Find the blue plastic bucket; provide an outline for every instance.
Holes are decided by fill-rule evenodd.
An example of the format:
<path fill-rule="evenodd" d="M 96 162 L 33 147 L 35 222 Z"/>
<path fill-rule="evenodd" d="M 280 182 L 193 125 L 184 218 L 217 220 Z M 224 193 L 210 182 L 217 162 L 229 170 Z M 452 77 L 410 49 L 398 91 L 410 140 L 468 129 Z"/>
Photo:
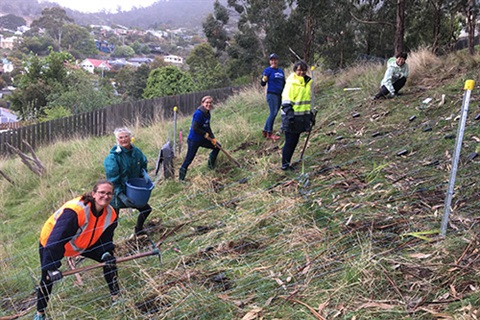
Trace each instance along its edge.
<path fill-rule="evenodd" d="M 147 205 L 151 192 L 154 187 L 153 183 L 150 180 L 148 183 L 142 178 L 131 178 L 126 183 L 126 193 L 127 197 L 131 199 L 134 203 L 137 208 L 140 208 Z"/>

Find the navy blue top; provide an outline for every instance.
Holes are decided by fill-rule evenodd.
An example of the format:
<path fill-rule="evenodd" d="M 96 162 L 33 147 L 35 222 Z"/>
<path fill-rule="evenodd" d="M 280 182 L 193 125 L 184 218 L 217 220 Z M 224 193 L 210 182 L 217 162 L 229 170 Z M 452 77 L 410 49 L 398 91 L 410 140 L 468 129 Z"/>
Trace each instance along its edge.
<path fill-rule="evenodd" d="M 262 79 L 264 75 L 268 77 L 268 82 L 266 83 L 262 81 L 261 84 L 263 86 L 268 83 L 267 92 L 268 93 L 276 94 L 281 95 L 284 87 L 285 85 L 285 76 L 283 70 L 280 68 L 278 68 L 266 67 L 262 74 Z"/>
<path fill-rule="evenodd" d="M 209 133 L 209 138 L 214 138 L 213 132 L 210 127 L 210 119 L 211 115 L 209 111 L 202 106 L 198 107 L 193 116 L 191 127 L 190 126 L 190 131 L 188 136 L 188 140 L 199 142 L 205 140 L 205 133 Z"/>

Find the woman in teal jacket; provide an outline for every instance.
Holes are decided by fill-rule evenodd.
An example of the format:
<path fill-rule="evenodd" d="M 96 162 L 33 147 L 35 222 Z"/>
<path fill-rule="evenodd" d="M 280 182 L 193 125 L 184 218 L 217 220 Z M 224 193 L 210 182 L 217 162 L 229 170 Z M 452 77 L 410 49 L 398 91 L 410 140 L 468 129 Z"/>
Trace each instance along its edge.
<path fill-rule="evenodd" d="M 132 199 L 128 198 L 126 194 L 126 181 L 132 178 L 143 178 L 148 182 L 150 179 L 146 170 L 148 161 L 146 157 L 139 148 L 135 147 L 132 143 L 132 132 L 127 128 L 117 128 L 114 132 L 116 139 L 117 145 L 111 149 L 109 155 L 105 158 L 104 163 L 107 179 L 114 184 L 114 196 L 111 203 L 118 215 L 121 208 L 134 208 L 139 210 L 139 214 L 137 220 L 135 228 L 135 235 L 145 234 L 143 227 L 145 221 L 152 210 L 151 206 L 147 204 L 142 207 L 137 207 Z"/>

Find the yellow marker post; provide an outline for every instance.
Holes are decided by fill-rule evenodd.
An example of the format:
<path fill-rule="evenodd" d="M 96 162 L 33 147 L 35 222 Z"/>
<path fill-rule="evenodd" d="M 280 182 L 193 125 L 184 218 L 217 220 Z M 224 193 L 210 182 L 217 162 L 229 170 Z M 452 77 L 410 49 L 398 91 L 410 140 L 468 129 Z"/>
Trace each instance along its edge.
<path fill-rule="evenodd" d="M 466 80 L 464 87 L 465 91 L 462 104 L 462 109 L 461 116 L 457 133 L 457 140 L 456 138 L 454 153 L 452 159 L 452 166 L 449 183 L 445 200 L 444 207 L 444 214 L 442 220 L 440 231 L 440 236 L 445 236 L 451 209 L 451 204 L 454 191 L 456 175 L 459 161 L 466 121 L 468 113 L 468 109 L 470 100 L 471 92 L 475 86 L 475 80 Z"/>

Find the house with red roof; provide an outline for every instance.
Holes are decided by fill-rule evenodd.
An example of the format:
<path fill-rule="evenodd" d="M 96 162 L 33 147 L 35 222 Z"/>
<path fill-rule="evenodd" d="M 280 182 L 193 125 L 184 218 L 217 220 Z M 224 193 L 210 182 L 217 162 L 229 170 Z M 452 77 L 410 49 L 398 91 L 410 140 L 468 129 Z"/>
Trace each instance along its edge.
<path fill-rule="evenodd" d="M 85 70 L 91 73 L 94 73 L 95 69 L 106 71 L 112 70 L 112 66 L 107 62 L 109 61 L 104 60 L 92 59 L 88 58 L 84 60 L 79 64 L 84 70 Z"/>

